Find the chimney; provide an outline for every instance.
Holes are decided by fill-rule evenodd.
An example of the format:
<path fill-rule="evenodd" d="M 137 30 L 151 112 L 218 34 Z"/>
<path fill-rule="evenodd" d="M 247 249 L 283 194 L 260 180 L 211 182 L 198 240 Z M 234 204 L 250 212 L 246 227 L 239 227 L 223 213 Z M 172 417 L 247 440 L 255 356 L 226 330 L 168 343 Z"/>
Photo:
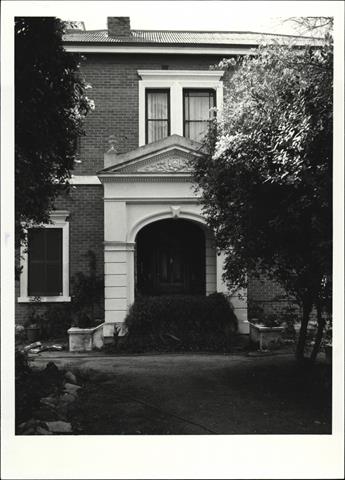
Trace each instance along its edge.
<path fill-rule="evenodd" d="M 108 32 L 108 36 L 113 37 L 129 37 L 130 35 L 130 17 L 108 17 L 107 20 Z"/>
<path fill-rule="evenodd" d="M 68 20 L 63 22 L 64 24 L 64 26 L 65 32 L 69 33 L 85 31 L 85 25 L 83 21 L 72 21 Z"/>

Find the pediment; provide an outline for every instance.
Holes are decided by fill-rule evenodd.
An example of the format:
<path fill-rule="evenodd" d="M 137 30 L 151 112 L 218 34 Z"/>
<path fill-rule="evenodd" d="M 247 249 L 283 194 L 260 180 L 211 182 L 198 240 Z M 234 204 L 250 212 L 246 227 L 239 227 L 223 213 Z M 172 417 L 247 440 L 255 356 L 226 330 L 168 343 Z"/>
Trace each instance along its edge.
<path fill-rule="evenodd" d="M 117 169 L 117 173 L 131 173 L 135 174 L 144 173 L 160 174 L 165 173 L 190 173 L 192 170 L 192 162 L 195 156 L 188 152 L 183 151 L 176 148 L 174 148 L 165 152 L 157 154 L 143 160 L 140 160 L 128 165 L 123 166 Z"/>
<path fill-rule="evenodd" d="M 146 175 L 165 174 L 178 175 L 189 175 L 192 171 L 192 163 L 195 158 L 204 154 L 201 144 L 177 135 L 174 135 L 161 141 L 141 147 L 126 154 L 119 155 L 113 154 L 112 158 L 108 158 L 114 163 L 99 173 L 102 175 L 107 174 L 117 175 L 132 174 L 136 176 L 141 174 Z"/>

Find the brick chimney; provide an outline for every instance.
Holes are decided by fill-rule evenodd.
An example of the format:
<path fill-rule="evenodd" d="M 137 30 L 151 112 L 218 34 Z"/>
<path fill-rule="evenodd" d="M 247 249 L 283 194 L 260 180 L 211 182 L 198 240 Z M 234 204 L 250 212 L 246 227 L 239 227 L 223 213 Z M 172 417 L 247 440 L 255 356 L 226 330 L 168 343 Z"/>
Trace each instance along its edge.
<path fill-rule="evenodd" d="M 130 17 L 108 17 L 107 19 L 108 35 L 114 37 L 129 37 L 130 35 Z"/>

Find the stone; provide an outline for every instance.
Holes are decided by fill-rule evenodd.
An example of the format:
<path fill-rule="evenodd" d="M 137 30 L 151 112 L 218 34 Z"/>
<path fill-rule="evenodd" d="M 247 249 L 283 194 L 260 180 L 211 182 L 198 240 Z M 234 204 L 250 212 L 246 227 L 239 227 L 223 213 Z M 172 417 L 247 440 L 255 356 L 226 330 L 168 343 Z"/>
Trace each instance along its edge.
<path fill-rule="evenodd" d="M 68 404 L 74 402 L 77 396 L 69 393 L 64 393 L 60 398 L 60 402 L 64 404 Z"/>
<path fill-rule="evenodd" d="M 32 343 L 24 347 L 24 351 L 27 352 L 31 350 L 42 346 L 42 343 L 39 341 Z"/>
<path fill-rule="evenodd" d="M 49 407 L 54 408 L 57 406 L 59 399 L 55 397 L 43 397 L 45 398 L 41 398 L 40 403 Z"/>
<path fill-rule="evenodd" d="M 51 434 L 53 433 L 48 430 L 42 427 L 38 426 L 35 433 L 38 435 L 53 435 Z"/>
<path fill-rule="evenodd" d="M 71 433 L 72 431 L 72 427 L 70 423 L 62 421 L 54 421 L 52 422 L 46 422 L 46 424 L 48 428 L 49 431 L 53 433 Z"/>
<path fill-rule="evenodd" d="M 67 371 L 64 376 L 66 381 L 69 383 L 73 384 L 77 384 L 77 380 L 75 375 L 70 371 Z"/>
<path fill-rule="evenodd" d="M 72 394 L 76 394 L 77 392 L 81 387 L 81 386 L 75 384 L 67 383 L 64 386 L 64 390 L 68 393 Z"/>
<path fill-rule="evenodd" d="M 46 406 L 44 406 L 34 412 L 34 416 L 39 420 L 48 421 L 53 421 L 58 419 L 58 415 L 55 409 L 56 408 L 52 409 L 53 408 Z"/>

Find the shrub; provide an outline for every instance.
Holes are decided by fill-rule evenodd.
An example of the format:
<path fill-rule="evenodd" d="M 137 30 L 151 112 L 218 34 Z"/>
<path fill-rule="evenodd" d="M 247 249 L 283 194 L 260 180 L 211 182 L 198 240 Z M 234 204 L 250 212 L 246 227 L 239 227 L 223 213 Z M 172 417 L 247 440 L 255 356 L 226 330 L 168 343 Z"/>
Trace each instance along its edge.
<path fill-rule="evenodd" d="M 144 349 L 199 350 L 205 349 L 214 351 L 228 349 L 230 345 L 232 335 L 237 329 L 237 321 L 230 304 L 223 294 L 213 294 L 207 297 L 203 296 L 173 296 L 139 297 L 132 306 L 126 318 L 125 322 L 129 332 L 128 345 L 133 348 Z"/>
<path fill-rule="evenodd" d="M 41 331 L 41 338 L 44 339 L 66 336 L 68 330 L 71 326 L 72 321 L 71 306 L 70 304 L 63 304 L 59 305 L 48 305 L 40 323 Z"/>
<path fill-rule="evenodd" d="M 98 324 L 97 318 L 101 311 L 101 304 L 104 293 L 104 284 L 103 275 L 98 275 L 97 272 L 96 256 L 94 252 L 90 250 L 86 253 L 88 260 L 89 273 L 78 272 L 72 279 L 72 287 L 73 291 L 72 296 L 72 325 L 81 328 L 87 328 L 92 327 Z"/>

